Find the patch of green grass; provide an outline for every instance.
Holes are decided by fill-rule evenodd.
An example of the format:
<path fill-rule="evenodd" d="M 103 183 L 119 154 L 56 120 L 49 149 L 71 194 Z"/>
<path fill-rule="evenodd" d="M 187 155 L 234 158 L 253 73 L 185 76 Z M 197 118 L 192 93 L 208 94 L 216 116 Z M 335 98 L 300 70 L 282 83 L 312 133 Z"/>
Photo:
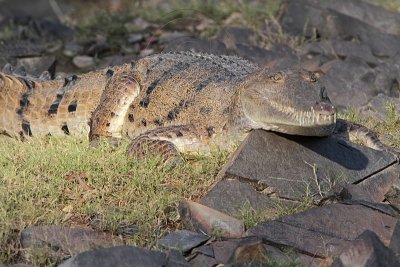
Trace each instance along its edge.
<path fill-rule="evenodd" d="M 243 266 L 260 267 L 300 267 L 305 266 L 305 265 L 299 262 L 294 256 L 290 255 L 293 252 L 288 252 L 285 259 L 283 259 L 277 260 L 272 257 L 270 257 L 267 261 L 258 263 L 254 262 L 248 263 L 243 264 Z"/>
<path fill-rule="evenodd" d="M 313 207 L 315 207 L 314 199 L 310 196 L 305 196 L 302 201 L 299 202 L 293 205 L 287 205 L 287 203 L 279 203 L 279 201 L 276 205 L 276 208 L 275 219 L 285 216 L 286 216 L 301 212 Z"/>
<path fill-rule="evenodd" d="M 12 20 L 7 23 L 9 24 L 4 25 L 0 30 L 0 40 L 3 41 L 7 41 L 13 38 L 15 33 L 15 29 L 16 27 Z"/>
<path fill-rule="evenodd" d="M 400 0 L 364 0 L 372 4 L 373 4 L 381 6 L 386 9 L 394 12 L 399 11 L 400 7 Z"/>
<path fill-rule="evenodd" d="M 239 210 L 237 216 L 234 217 L 236 217 L 244 223 L 246 229 L 248 229 L 254 226 L 258 223 L 268 220 L 271 220 L 274 216 L 274 211 L 272 210 L 273 211 L 266 209 L 255 209 L 247 202 L 243 204 L 243 205 Z"/>
<path fill-rule="evenodd" d="M 166 168 L 159 157 L 151 156 L 145 160 L 139 160 L 127 157 L 125 153 L 128 142 L 116 148 L 103 142 L 97 149 L 90 149 L 88 141 L 70 137 L 49 137 L 40 139 L 32 139 L 25 142 L 14 140 L 0 140 L 0 262 L 11 263 L 21 255 L 16 240 L 17 232 L 30 225 L 88 225 L 92 216 L 100 216 L 103 224 L 109 230 L 114 231 L 122 224 L 128 223 L 137 226 L 139 230 L 137 234 L 127 237 L 128 244 L 150 247 L 154 246 L 157 239 L 166 232 L 180 227 L 176 208 L 179 201 L 186 198 L 195 199 L 203 194 L 213 182 L 220 167 L 226 160 L 228 154 L 223 152 L 215 153 L 208 157 L 188 157 L 186 164 L 172 168 Z M 33 259 L 40 264 L 42 258 L 41 254 Z"/>

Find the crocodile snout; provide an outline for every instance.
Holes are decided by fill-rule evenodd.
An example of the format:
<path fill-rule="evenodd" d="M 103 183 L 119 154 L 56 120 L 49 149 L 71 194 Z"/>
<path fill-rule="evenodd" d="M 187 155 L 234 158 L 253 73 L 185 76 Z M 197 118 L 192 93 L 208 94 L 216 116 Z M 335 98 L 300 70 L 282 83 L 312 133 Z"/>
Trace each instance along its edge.
<path fill-rule="evenodd" d="M 336 113 L 336 109 L 335 106 L 330 103 L 326 102 L 317 102 L 312 108 L 312 109 L 316 114 L 321 115 L 326 115 L 330 116 L 335 114 Z"/>

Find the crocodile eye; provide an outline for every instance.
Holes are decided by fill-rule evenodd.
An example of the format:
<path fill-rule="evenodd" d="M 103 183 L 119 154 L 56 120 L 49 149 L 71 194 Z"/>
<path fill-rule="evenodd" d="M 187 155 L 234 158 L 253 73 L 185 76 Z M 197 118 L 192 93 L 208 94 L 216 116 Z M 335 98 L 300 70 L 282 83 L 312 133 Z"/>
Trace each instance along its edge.
<path fill-rule="evenodd" d="M 277 82 L 282 80 L 283 78 L 283 76 L 281 72 L 278 72 L 274 74 L 269 77 L 272 81 Z"/>
<path fill-rule="evenodd" d="M 314 72 L 310 74 L 310 82 L 316 82 L 319 78 L 319 74 Z"/>

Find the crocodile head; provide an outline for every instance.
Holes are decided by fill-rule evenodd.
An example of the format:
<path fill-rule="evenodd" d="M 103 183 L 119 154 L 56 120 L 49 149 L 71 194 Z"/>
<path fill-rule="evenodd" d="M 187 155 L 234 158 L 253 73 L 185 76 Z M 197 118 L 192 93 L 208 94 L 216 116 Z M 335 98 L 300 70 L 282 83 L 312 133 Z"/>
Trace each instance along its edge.
<path fill-rule="evenodd" d="M 266 69 L 262 69 L 250 74 L 244 81 L 239 92 L 240 105 L 245 116 L 250 122 L 252 128 L 256 128 L 275 131 L 294 135 L 315 136 L 325 136 L 331 134 L 334 129 L 336 121 L 336 109 L 331 103 L 326 91 L 325 87 L 318 82 L 319 74 L 300 69 L 288 69 L 272 73 Z"/>

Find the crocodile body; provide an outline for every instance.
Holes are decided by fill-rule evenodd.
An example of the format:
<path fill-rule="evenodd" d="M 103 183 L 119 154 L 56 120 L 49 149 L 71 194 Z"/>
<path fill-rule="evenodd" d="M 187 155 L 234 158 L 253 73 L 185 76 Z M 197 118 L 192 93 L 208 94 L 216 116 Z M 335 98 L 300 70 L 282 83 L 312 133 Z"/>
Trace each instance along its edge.
<path fill-rule="evenodd" d="M 336 112 L 334 107 L 330 102 L 324 87 L 319 84 L 317 74 L 296 68 L 277 71 L 261 68 L 241 58 L 230 56 L 219 56 L 186 52 L 165 53 L 147 57 L 136 62 L 81 75 L 74 75 L 66 79 L 49 79 L 46 74 L 39 78 L 22 77 L 4 73 L 0 73 L 0 132 L 10 136 L 31 136 L 73 134 L 88 134 L 91 141 L 95 142 L 99 137 L 118 138 L 127 135 L 134 140 L 131 149 L 138 149 L 142 143 L 153 147 L 166 154 L 176 151 L 187 152 L 208 150 L 212 144 L 223 147 L 239 143 L 251 129 L 263 129 L 298 135 L 323 136 L 331 134 L 335 128 Z"/>

